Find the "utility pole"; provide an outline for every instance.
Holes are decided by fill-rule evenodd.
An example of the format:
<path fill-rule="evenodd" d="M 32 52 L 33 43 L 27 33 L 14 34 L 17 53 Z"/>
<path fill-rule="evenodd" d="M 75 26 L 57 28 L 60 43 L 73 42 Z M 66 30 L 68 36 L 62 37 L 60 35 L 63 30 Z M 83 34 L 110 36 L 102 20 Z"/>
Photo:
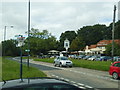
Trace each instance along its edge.
<path fill-rule="evenodd" d="M 113 21 L 112 34 L 112 59 L 114 56 L 114 33 L 115 27 L 115 23 L 116 11 L 116 5 L 114 5 L 114 12 L 113 17 Z M 112 60 L 113 62 L 113 59 Z"/>
<path fill-rule="evenodd" d="M 29 38 L 30 34 L 30 0 L 29 0 L 28 7 L 28 52 L 27 50 L 28 54 L 28 58 L 27 63 L 28 69 L 29 67 L 29 62 L 30 50 L 30 42 Z"/>

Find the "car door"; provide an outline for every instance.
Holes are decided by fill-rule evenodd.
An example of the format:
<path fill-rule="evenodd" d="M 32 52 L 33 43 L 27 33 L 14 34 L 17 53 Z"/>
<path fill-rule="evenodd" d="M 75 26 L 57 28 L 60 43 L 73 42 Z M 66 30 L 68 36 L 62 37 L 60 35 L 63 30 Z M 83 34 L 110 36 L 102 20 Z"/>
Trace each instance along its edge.
<path fill-rule="evenodd" d="M 112 71 L 115 72 L 119 73 L 120 71 L 120 63 L 115 63 L 112 68 Z"/>
<path fill-rule="evenodd" d="M 60 57 L 58 57 L 56 61 L 56 64 L 59 64 Z"/>

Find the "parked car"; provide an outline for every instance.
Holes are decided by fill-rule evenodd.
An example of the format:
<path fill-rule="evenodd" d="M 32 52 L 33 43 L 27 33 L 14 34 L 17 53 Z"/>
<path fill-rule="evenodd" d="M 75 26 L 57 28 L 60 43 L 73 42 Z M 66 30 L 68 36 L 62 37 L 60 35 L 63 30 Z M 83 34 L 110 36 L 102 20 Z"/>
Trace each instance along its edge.
<path fill-rule="evenodd" d="M 113 56 L 113 61 L 120 61 L 120 56 L 115 56 L 114 58 Z"/>
<path fill-rule="evenodd" d="M 81 59 L 86 56 L 84 55 L 80 55 L 79 54 L 78 59 Z"/>
<path fill-rule="evenodd" d="M 120 76 L 120 61 L 116 61 L 118 62 L 115 62 L 111 65 L 109 70 L 109 74 L 113 76 L 112 77 L 115 79 L 118 79 Z"/>
<path fill-rule="evenodd" d="M 55 59 L 54 60 L 54 66 L 58 66 L 57 65 L 61 67 L 63 66 L 67 66 L 72 67 L 73 65 L 72 61 L 70 61 L 67 57 L 63 56 L 59 56 Z"/>
<path fill-rule="evenodd" d="M 95 59 L 97 61 L 105 61 L 112 60 L 112 57 L 106 56 L 101 56 Z"/>
<path fill-rule="evenodd" d="M 98 56 L 90 56 L 92 57 L 88 58 L 88 60 L 94 61 Z"/>
<path fill-rule="evenodd" d="M 63 89 L 70 90 L 82 90 L 82 89 L 75 86 L 65 81 L 58 79 L 54 78 L 50 78 L 46 77 L 44 78 L 31 78 L 23 79 L 23 81 L 22 81 L 19 79 L 7 81 L 1 82 L 0 84 L 2 84 L 2 90 L 65 90 Z"/>
<path fill-rule="evenodd" d="M 86 60 L 87 60 L 87 59 L 91 57 L 92 56 L 86 56 L 82 58 Z"/>

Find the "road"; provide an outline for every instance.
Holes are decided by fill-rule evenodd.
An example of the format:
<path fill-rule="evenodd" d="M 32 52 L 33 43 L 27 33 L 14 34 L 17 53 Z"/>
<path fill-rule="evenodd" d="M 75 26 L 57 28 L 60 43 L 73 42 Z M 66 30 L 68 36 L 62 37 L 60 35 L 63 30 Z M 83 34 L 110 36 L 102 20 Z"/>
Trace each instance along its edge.
<path fill-rule="evenodd" d="M 108 89 L 109 90 L 120 90 L 120 80 L 116 80 L 112 79 L 112 77 L 107 73 L 109 72 L 95 70 L 82 68 L 76 67 L 71 68 L 61 67 L 63 68 L 59 67 L 54 67 L 53 64 L 49 63 L 42 62 L 30 60 L 30 66 L 36 67 L 46 73 L 49 77 L 53 77 L 62 79 L 66 81 L 70 82 L 76 86 L 80 87 L 84 89 L 89 88 L 89 89 L 93 89 L 104 90 Z M 14 58 L 14 60 L 19 60 L 19 58 Z M 26 60 L 23 60 L 24 63 L 26 63 Z"/>

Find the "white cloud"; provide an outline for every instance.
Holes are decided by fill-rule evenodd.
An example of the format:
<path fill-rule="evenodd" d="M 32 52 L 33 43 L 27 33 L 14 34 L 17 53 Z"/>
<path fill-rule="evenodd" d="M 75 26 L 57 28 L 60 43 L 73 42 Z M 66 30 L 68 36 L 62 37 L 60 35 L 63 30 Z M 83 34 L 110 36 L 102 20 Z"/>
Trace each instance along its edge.
<path fill-rule="evenodd" d="M 82 27 L 88 25 L 99 24 L 105 24 L 107 25 L 112 22 L 113 6 L 117 2 L 79 2 L 75 1 L 69 2 L 47 2 L 35 2 L 32 0 L 31 1 L 31 27 L 41 29 L 39 30 L 43 30 L 46 29 L 58 38 L 61 34 L 63 32 L 67 30 L 77 30 Z M 14 27 L 11 31 L 10 28 L 11 27 L 7 27 L 7 39 L 13 38 L 16 35 L 21 34 L 25 34 L 26 30 L 27 32 L 28 6 L 28 0 L 25 0 L 25 2 L 9 2 L 3 2 L 2 5 L 2 12 L 1 11 L 0 14 L 1 17 L 1 12 L 2 14 L 2 28 L 0 28 L 2 30 L 0 34 L 0 37 L 3 37 L 4 26 L 6 26 L 14 25 Z M 0 38 L 1 39 L 0 41 L 4 39 Z"/>

